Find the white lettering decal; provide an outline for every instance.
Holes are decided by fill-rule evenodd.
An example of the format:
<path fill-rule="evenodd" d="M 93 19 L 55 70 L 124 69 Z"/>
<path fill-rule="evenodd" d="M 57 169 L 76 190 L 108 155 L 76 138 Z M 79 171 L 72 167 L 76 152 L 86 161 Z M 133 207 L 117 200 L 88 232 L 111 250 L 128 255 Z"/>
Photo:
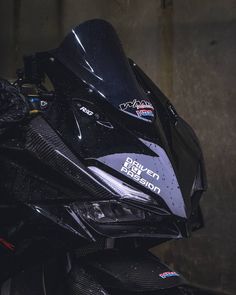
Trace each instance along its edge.
<path fill-rule="evenodd" d="M 159 194 L 160 194 L 160 188 L 156 186 L 152 183 L 147 180 L 141 176 L 142 173 L 156 180 L 159 180 L 159 175 L 151 170 L 147 168 L 145 168 L 142 164 L 135 160 L 129 157 L 127 157 L 121 168 L 121 172 L 125 173 L 125 174 L 150 190 Z"/>

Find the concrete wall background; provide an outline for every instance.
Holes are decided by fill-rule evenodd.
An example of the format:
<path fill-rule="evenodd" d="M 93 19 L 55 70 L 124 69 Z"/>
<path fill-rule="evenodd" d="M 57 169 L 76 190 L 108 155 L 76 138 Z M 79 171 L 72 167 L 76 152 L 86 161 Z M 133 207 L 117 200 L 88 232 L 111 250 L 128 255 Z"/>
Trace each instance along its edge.
<path fill-rule="evenodd" d="M 0 75 L 9 78 L 14 76 L 15 68 L 21 64 L 21 56 L 28 53 L 56 47 L 64 34 L 75 25 L 90 18 L 103 18 L 111 22 L 117 30 L 128 55 L 134 59 L 171 99 L 180 114 L 193 126 L 201 141 L 205 157 L 209 184 L 209 188 L 202 201 L 202 205 L 206 226 L 203 230 L 196 232 L 190 240 L 172 241 L 154 249 L 164 260 L 182 273 L 193 282 L 217 289 L 222 289 L 232 294 L 236 293 L 236 237 L 234 225 L 236 221 L 236 115 L 236 89 L 235 85 L 236 71 L 236 0 L 168 0 L 164 1 L 154 0 L 39 0 L 0 0 Z"/>

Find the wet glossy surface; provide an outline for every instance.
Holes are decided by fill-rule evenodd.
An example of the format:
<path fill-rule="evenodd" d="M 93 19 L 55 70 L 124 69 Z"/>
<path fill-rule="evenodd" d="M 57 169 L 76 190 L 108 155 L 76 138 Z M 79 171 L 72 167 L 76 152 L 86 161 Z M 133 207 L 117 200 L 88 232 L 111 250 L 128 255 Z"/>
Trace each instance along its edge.
<path fill-rule="evenodd" d="M 154 109 L 144 90 L 137 82 L 115 31 L 109 23 L 101 20 L 94 20 L 83 23 L 72 30 L 63 41 L 60 47 L 52 52 L 54 56 L 74 73 L 85 83 L 90 87 L 91 91 L 95 91 L 100 97 L 112 103 L 116 108 L 141 119 L 148 121 L 152 121 L 154 117 Z"/>
<path fill-rule="evenodd" d="M 22 127 L 18 126 L 2 139 L 0 146 L 0 163 L 7 173 L 1 175 L 1 183 L 2 205 L 9 209 L 9 199 L 22 205 L 16 208 L 17 213 L 15 220 L 10 220 L 5 210 L 2 234 L 6 241 L 14 245 L 15 253 L 9 253 L 7 248 L 1 249 L 9 272 L 13 263 L 20 267 L 26 257 L 32 257 L 34 250 L 45 244 L 46 249 L 71 249 L 81 245 L 110 238 L 130 238 L 134 247 L 137 238 L 153 238 L 159 243 L 167 239 L 188 237 L 193 229 L 198 228 L 202 220 L 199 211 L 199 200 L 205 187 L 204 167 L 201 150 L 194 132 L 178 115 L 168 100 L 141 70 L 126 58 L 112 27 L 105 22 L 96 20 L 84 24 L 74 29 L 57 50 L 37 54 L 36 59 L 43 71 L 48 75 L 55 89 L 53 97 L 45 108 L 40 108 L 41 115 L 26 122 Z M 39 98 L 39 106 L 46 97 Z"/>

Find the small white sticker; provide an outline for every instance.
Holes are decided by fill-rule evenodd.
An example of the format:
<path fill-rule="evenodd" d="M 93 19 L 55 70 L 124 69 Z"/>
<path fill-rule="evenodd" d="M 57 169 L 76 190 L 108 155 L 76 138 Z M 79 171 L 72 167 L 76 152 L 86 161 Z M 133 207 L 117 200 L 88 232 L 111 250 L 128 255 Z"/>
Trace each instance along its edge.
<path fill-rule="evenodd" d="M 95 113 L 83 106 L 79 108 L 81 109 L 80 110 L 87 114 L 87 115 L 91 116 Z"/>

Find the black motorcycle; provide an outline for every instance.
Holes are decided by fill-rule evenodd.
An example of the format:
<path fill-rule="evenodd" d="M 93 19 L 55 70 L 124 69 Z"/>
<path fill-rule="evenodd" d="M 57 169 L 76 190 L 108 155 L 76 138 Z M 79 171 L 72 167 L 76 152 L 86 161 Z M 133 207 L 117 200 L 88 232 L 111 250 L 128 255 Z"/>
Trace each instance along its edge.
<path fill-rule="evenodd" d="M 119 40 L 112 26 L 103 20 L 91 20 L 80 25 L 71 31 L 57 49 L 39 53 L 24 58 L 24 69 L 19 71 L 15 84 L 29 101 L 31 110 L 29 119 L 18 126 L 12 126 L 10 131 L 0 138 L 0 163 L 1 167 L 0 184 L 1 203 L 0 208 L 0 262 L 1 295 L 100 294 L 214 294 L 209 291 L 190 286 L 180 274 L 172 270 L 148 251 L 151 247 L 172 239 L 178 239 L 190 236 L 191 232 L 204 226 L 198 201 L 206 187 L 206 181 L 202 154 L 196 135 L 186 122 L 179 116 L 171 103 L 134 62 L 126 57 Z"/>

